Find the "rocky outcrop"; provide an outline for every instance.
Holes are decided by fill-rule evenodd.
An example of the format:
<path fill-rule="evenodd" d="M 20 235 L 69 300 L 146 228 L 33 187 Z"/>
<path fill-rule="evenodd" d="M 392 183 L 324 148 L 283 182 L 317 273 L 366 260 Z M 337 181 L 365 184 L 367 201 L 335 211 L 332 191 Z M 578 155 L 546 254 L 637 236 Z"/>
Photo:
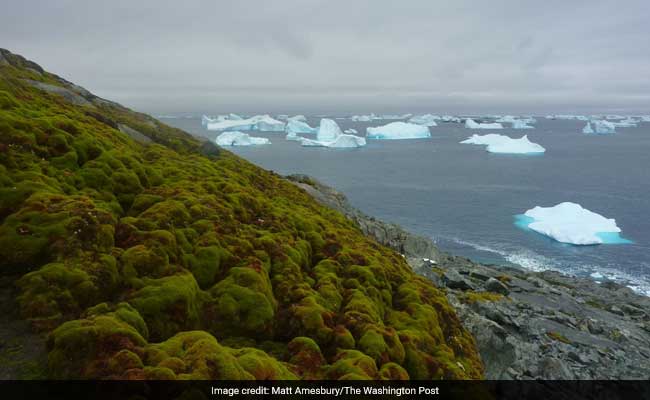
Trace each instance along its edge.
<path fill-rule="evenodd" d="M 463 324 L 475 337 L 485 366 L 487 379 L 650 379 L 650 298 L 638 295 L 628 288 L 611 282 L 599 284 L 592 280 L 568 276 L 555 271 L 534 272 L 514 267 L 481 265 L 465 258 L 440 252 L 430 240 L 407 232 L 398 226 L 374 219 L 353 208 L 341 194 L 307 176 L 291 176 L 291 180 L 312 194 L 318 201 L 342 212 L 357 223 L 365 233 L 401 252 L 406 256 L 413 269 L 430 280 L 437 286 L 446 290 L 448 299 L 461 319 Z"/>

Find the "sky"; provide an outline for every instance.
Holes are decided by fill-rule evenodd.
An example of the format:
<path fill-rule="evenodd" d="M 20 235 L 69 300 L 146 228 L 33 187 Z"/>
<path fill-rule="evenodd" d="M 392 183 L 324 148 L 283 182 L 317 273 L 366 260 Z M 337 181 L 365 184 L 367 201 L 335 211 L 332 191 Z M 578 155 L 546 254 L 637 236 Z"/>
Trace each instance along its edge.
<path fill-rule="evenodd" d="M 0 45 L 95 93 L 141 111 L 162 114 L 238 112 L 243 113 L 352 113 L 373 112 L 494 113 L 650 113 L 650 5 L 647 0 L 603 1 L 540 1 L 328 0 L 190 1 L 3 0 L 0 15 Z"/>

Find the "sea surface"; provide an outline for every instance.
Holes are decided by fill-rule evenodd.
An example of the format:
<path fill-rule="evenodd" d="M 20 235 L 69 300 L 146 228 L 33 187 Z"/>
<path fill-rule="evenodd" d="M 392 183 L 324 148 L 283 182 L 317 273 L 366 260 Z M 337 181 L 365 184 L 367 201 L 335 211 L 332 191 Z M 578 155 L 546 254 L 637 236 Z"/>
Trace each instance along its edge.
<path fill-rule="evenodd" d="M 258 165 L 281 174 L 305 173 L 312 176 L 346 194 L 352 204 L 370 215 L 399 224 L 409 230 L 431 237 L 441 249 L 485 263 L 500 264 L 515 264 L 534 270 L 552 269 L 579 276 L 590 276 L 597 280 L 615 280 L 650 296 L 650 123 L 641 123 L 635 128 L 618 128 L 614 135 L 585 135 L 580 133 L 586 122 L 537 118 L 536 129 L 487 131 L 465 129 L 463 124 L 442 123 L 430 128 L 432 138 L 412 140 L 368 140 L 367 147 L 356 149 L 335 149 L 303 147 L 297 142 L 284 140 L 284 133 L 253 133 L 271 139 L 272 145 L 252 147 L 234 147 L 230 150 Z M 614 219 L 622 230 L 621 236 L 634 242 L 630 244 L 579 246 L 563 244 L 529 230 L 523 230 L 515 225 L 515 216 L 535 206 L 552 206 L 565 201 L 575 202 L 592 211 Z M 519 137 L 524 134 L 547 149 L 545 154 L 534 156 L 489 154 L 483 146 L 458 144 L 473 133 L 496 133 Z M 204 130 L 199 117 L 162 119 L 167 123 L 197 135 L 213 138 L 219 133 Z M 331 116 L 343 129 L 355 128 L 364 136 L 366 127 L 382 125 L 391 121 L 353 122 L 346 118 Z M 318 126 L 319 117 L 307 117 L 311 126 Z"/>

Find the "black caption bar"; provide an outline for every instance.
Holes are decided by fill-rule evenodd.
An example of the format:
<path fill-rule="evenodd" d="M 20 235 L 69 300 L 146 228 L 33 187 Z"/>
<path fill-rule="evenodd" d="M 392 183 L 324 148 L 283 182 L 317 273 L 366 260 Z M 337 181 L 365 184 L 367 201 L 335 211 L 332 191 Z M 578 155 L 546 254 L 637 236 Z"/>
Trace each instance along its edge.
<path fill-rule="evenodd" d="M 267 398 L 290 399 L 294 398 L 347 399 L 353 398 L 398 399 L 457 399 L 462 400 L 507 399 L 618 400 L 650 399 L 650 381 L 421 381 L 399 382 L 283 381 L 262 382 L 240 381 L 188 381 L 184 382 L 154 381 L 0 381 L 0 390 L 4 399 L 58 399 L 127 400 L 132 399 L 181 400 L 244 399 Z"/>

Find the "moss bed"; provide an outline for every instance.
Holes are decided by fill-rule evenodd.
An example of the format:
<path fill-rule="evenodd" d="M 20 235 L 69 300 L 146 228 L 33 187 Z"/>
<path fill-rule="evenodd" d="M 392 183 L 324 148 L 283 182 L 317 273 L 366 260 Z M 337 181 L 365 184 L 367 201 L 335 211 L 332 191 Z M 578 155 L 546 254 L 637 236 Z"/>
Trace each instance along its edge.
<path fill-rule="evenodd" d="M 73 105 L 60 96 L 37 89 L 29 80 L 76 89 L 53 74 L 28 68 L 18 57 L 0 65 L 0 274 L 18 276 L 20 313 L 46 335 L 49 354 L 48 375 L 53 378 L 187 379 L 481 379 L 483 371 L 473 338 L 463 327 L 441 291 L 413 273 L 400 255 L 364 236 L 356 226 L 337 212 L 318 205 L 308 194 L 273 173 L 257 167 L 231 153 L 200 143 L 188 134 L 116 104 L 87 95 L 88 105 Z M 122 123 L 152 139 L 152 144 L 138 142 L 116 128 Z"/>

